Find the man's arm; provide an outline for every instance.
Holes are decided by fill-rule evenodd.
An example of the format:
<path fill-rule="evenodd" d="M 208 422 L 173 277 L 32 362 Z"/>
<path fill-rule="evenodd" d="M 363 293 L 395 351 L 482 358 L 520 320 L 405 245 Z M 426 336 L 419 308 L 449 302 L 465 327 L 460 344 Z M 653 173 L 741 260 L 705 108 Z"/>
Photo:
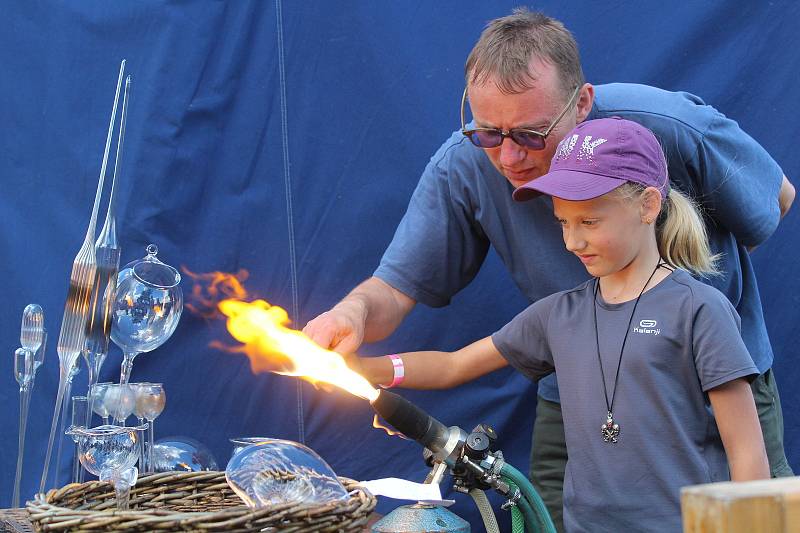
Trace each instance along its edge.
<path fill-rule="evenodd" d="M 310 321 L 302 331 L 322 347 L 334 350 L 342 354 L 354 353 L 363 342 L 373 342 L 389 336 L 401 323 L 417 302 L 377 277 L 371 277 L 363 282 L 350 292 L 346 297 L 330 310 Z"/>
<path fill-rule="evenodd" d="M 444 144 L 426 167 L 401 221 L 373 276 L 362 283 L 332 309 L 309 322 L 304 329 L 305 333 L 320 345 L 343 354 L 353 353 L 364 342 L 376 341 L 387 337 L 394 331 L 418 301 L 433 308 L 448 305 L 451 297 L 474 279 L 489 250 L 489 240 L 474 218 L 475 213 L 469 208 L 474 202 L 467 190 L 466 175 L 472 176 L 472 166 L 462 155 L 457 157 L 452 154 L 462 137 L 455 137 Z"/>
<path fill-rule="evenodd" d="M 795 196 L 795 188 L 788 179 L 784 174 L 779 193 L 778 201 L 781 219 L 787 214 L 793 203 Z M 749 246 L 747 248 L 748 252 L 753 252 L 758 246 Z"/>
<path fill-rule="evenodd" d="M 782 219 L 788 212 L 795 198 L 795 188 L 784 174 L 780 190 L 778 202 L 779 202 L 780 214 Z"/>

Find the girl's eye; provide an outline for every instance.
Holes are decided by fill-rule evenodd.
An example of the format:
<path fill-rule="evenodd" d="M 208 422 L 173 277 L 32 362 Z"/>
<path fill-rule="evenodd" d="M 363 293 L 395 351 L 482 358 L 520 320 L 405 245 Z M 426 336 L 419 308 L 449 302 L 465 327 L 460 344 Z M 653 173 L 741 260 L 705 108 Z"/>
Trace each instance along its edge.
<path fill-rule="evenodd" d="M 593 219 L 591 220 L 583 220 L 582 223 L 584 225 L 591 226 L 596 225 L 598 221 Z"/>
<path fill-rule="evenodd" d="M 566 226 L 566 220 L 562 219 L 557 219 L 556 221 L 559 225 L 564 226 Z"/>

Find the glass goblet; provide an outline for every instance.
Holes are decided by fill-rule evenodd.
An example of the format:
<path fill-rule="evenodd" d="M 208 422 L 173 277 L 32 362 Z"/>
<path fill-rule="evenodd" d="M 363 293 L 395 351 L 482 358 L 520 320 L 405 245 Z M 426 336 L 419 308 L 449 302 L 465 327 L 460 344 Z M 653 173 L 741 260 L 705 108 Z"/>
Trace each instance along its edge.
<path fill-rule="evenodd" d="M 95 475 L 102 481 L 111 481 L 115 489 L 118 510 L 127 510 L 129 506 L 130 487 L 135 484 L 136 470 L 133 466 L 138 458 L 137 445 L 141 432 L 146 429 L 146 425 L 135 427 L 122 427 L 110 425 L 105 425 L 93 428 L 70 427 L 66 433 L 71 436 L 80 450 L 79 457 L 80 462 L 86 470 Z"/>
<path fill-rule="evenodd" d="M 103 424 L 108 426 L 110 413 L 106 404 L 105 399 L 110 382 L 105 382 L 93 385 L 90 391 L 89 402 L 89 409 L 103 419 Z M 91 420 L 87 420 L 86 427 L 91 427 Z M 91 413 L 87 416 L 91 417 Z"/>
<path fill-rule="evenodd" d="M 110 414 L 116 423 L 125 427 L 125 420 L 133 413 L 136 402 L 136 396 L 133 388 L 126 384 L 108 384 L 104 402 Z"/>
<path fill-rule="evenodd" d="M 147 451 L 145 464 L 147 473 L 153 473 L 153 467 L 154 425 L 154 421 L 162 412 L 165 406 L 166 398 L 165 391 L 162 384 L 158 383 L 140 384 L 137 399 L 137 407 L 147 420 L 149 425 Z"/>
<path fill-rule="evenodd" d="M 119 272 L 112 317 L 111 339 L 123 350 L 123 356 L 120 383 L 128 383 L 134 359 L 139 353 L 152 351 L 168 340 L 177 326 L 183 307 L 183 295 L 179 284 L 181 277 L 176 269 L 162 262 L 157 258 L 158 248 L 151 243 L 147 248 L 148 255 L 144 258 L 128 264 Z"/>

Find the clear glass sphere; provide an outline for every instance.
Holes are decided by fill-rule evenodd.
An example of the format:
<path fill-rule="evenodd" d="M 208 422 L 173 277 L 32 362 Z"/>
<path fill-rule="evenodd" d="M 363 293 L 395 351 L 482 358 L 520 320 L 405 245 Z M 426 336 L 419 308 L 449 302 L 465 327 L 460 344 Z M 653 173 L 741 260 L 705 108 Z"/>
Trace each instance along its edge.
<path fill-rule="evenodd" d="M 149 245 L 147 257 L 128 264 L 119 271 L 112 315 L 111 339 L 126 353 L 152 351 L 169 339 L 177 326 L 183 309 L 183 295 L 179 284 L 181 277 L 176 269 L 156 259 L 157 247 Z"/>
<path fill-rule="evenodd" d="M 250 508 L 257 508 L 286 503 L 320 503 L 347 498 L 347 492 L 330 467 L 316 452 L 297 442 L 275 439 L 263 441 L 244 447 L 231 458 L 226 469 L 226 479 L 229 485 Z"/>
<path fill-rule="evenodd" d="M 190 437 L 169 437 L 158 440 L 153 447 L 152 466 L 154 472 L 183 471 L 195 472 L 200 471 L 213 471 L 218 470 L 218 463 L 206 445 Z"/>

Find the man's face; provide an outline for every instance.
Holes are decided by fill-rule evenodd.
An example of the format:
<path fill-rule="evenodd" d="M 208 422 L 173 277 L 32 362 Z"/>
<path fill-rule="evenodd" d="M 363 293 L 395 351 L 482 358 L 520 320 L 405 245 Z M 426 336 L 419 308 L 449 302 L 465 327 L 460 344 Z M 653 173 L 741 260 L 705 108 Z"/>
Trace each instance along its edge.
<path fill-rule="evenodd" d="M 535 60 L 530 64 L 537 77 L 536 86 L 516 94 L 506 94 L 500 91 L 494 80 L 490 78 L 484 84 L 468 86 L 470 107 L 477 127 L 498 128 L 506 131 L 515 128 L 525 128 L 544 132 L 566 104 L 571 94 L 565 94 L 560 85 L 556 68 L 539 60 Z M 591 108 L 592 88 L 586 84 L 568 111 L 550 133 L 543 150 L 534 150 L 519 145 L 507 137 L 499 147 L 484 149 L 493 164 L 515 188 L 543 175 L 547 172 L 558 143 L 579 121 L 584 119 Z"/>

